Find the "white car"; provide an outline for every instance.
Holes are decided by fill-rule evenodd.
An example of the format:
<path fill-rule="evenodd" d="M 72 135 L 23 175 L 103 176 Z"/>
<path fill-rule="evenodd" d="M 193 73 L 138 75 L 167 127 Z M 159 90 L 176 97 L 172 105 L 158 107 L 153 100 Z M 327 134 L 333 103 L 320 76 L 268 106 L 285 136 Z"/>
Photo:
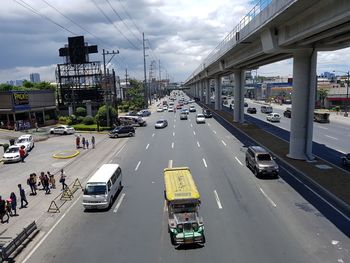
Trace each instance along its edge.
<path fill-rule="evenodd" d="M 61 134 L 65 135 L 68 134 L 73 134 L 75 133 L 75 129 L 73 127 L 66 125 L 61 125 L 50 129 L 50 134 Z"/>
<path fill-rule="evenodd" d="M 163 112 L 163 108 L 159 107 L 158 109 L 157 107 L 157 112 Z"/>
<path fill-rule="evenodd" d="M 196 109 L 194 105 L 191 105 L 189 108 L 189 112 L 196 112 Z"/>
<path fill-rule="evenodd" d="M 168 110 L 168 112 L 173 112 L 174 110 L 174 108 L 173 107 L 169 107 Z"/>
<path fill-rule="evenodd" d="M 24 135 L 22 135 L 16 140 L 15 145 L 20 146 L 18 147 L 24 146 L 26 151 L 30 151 L 34 146 L 34 140 L 32 135 L 26 134 Z"/>
<path fill-rule="evenodd" d="M 280 122 L 281 117 L 280 114 L 276 113 L 268 113 L 266 117 L 267 121 L 276 122 Z"/>
<path fill-rule="evenodd" d="M 13 145 L 9 147 L 4 154 L 3 157 L 2 161 L 5 163 L 18 162 L 21 160 L 19 152 L 20 146 L 14 145 Z"/>
<path fill-rule="evenodd" d="M 168 110 L 168 106 L 164 105 L 166 106 L 163 106 L 163 110 L 166 111 Z"/>
<path fill-rule="evenodd" d="M 205 116 L 202 114 L 197 114 L 196 118 L 196 122 L 197 124 L 200 123 L 205 123 Z"/>

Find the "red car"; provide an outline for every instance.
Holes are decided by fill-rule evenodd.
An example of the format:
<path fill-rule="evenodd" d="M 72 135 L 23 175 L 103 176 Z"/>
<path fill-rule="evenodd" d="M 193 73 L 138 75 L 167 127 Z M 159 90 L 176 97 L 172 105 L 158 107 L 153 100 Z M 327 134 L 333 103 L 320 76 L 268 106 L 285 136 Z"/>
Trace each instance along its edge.
<path fill-rule="evenodd" d="M 176 109 L 182 109 L 182 105 L 178 104 L 177 103 Z"/>

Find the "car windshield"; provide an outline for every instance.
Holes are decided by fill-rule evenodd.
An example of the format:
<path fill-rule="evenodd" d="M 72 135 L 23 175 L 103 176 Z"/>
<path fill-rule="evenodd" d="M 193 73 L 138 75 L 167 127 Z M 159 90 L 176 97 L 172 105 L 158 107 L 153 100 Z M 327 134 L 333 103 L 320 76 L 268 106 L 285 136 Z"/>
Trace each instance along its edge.
<path fill-rule="evenodd" d="M 199 115 L 198 113 L 197 118 L 199 117 L 200 118 L 204 117 L 204 115 L 200 114 Z"/>
<path fill-rule="evenodd" d="M 17 143 L 24 143 L 28 142 L 28 139 L 26 138 L 22 138 L 18 140 L 17 139 Z"/>
<path fill-rule="evenodd" d="M 160 124 L 164 123 L 164 120 L 161 120 L 157 121 L 158 124 Z"/>
<path fill-rule="evenodd" d="M 270 154 L 258 154 L 257 157 L 258 160 L 261 161 L 270 161 L 271 159 L 271 158 Z"/>
<path fill-rule="evenodd" d="M 15 153 L 19 151 L 19 148 L 17 147 L 11 147 L 13 148 L 9 148 L 6 152 L 7 153 Z"/>
<path fill-rule="evenodd" d="M 87 195 L 102 195 L 106 193 L 106 184 L 100 183 L 102 184 L 87 184 L 86 188 L 85 186 L 84 194 Z"/>

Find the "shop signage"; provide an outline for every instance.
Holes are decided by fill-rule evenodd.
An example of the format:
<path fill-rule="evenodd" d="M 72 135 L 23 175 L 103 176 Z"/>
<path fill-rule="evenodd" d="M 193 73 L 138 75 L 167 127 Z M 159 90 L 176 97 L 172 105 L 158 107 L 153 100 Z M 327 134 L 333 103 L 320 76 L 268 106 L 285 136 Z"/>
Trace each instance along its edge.
<path fill-rule="evenodd" d="M 29 94 L 26 92 L 13 92 L 13 105 L 15 110 L 25 110 L 30 108 L 29 103 Z"/>

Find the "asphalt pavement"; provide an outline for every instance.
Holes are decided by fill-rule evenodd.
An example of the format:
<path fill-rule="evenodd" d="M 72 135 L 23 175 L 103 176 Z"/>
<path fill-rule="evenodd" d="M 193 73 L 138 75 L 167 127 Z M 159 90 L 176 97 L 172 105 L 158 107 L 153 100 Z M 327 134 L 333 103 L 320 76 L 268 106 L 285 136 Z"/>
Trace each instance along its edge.
<path fill-rule="evenodd" d="M 205 124 L 196 124 L 194 112 L 189 114 L 189 120 L 180 120 L 178 110 L 175 115 L 173 112 L 154 113 L 147 118 L 148 126 L 137 128 L 135 137 L 122 139 L 107 139 L 102 142 L 96 154 L 88 153 L 70 164 L 70 173 L 86 180 L 103 163 L 119 163 L 123 171 L 123 188 L 109 211 L 84 211 L 81 202 L 81 196 L 77 196 L 71 207 L 56 219 L 56 223 L 43 228 L 40 237 L 17 259 L 22 262 L 99 262 L 250 262 L 350 262 L 349 239 L 330 222 L 315 208 L 281 178 L 273 180 L 262 180 L 255 178 L 253 174 L 244 164 L 244 145 L 214 119 L 207 119 Z M 204 218 L 206 241 L 205 246 L 172 247 L 168 233 L 164 197 L 163 169 L 169 166 L 189 166 L 201 194 L 201 214 Z M 162 117 L 168 120 L 169 126 L 163 129 L 154 129 L 154 122 Z"/>

